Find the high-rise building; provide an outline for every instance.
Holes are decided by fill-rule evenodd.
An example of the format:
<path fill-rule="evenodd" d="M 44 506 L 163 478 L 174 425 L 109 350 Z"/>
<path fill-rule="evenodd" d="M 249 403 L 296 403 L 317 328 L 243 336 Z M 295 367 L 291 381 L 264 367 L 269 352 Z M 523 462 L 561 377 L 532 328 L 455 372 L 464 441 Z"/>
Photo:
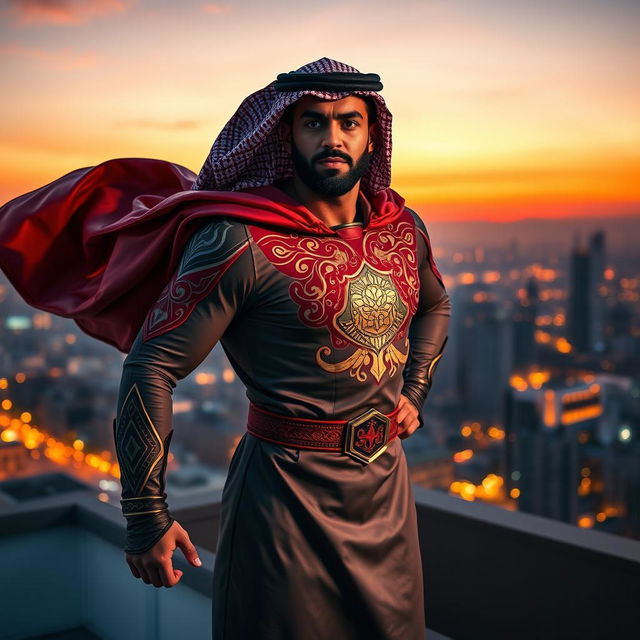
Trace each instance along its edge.
<path fill-rule="evenodd" d="M 567 313 L 567 339 L 575 350 L 583 353 L 588 352 L 591 320 L 590 307 L 590 281 L 591 271 L 588 251 L 581 246 L 578 235 L 576 235 L 570 259 Z"/>
<path fill-rule="evenodd" d="M 598 438 L 598 427 L 603 411 L 603 396 L 600 384 L 581 382 L 571 384 L 552 380 L 538 388 L 512 388 L 507 396 L 505 470 L 507 489 L 517 501 L 519 510 L 575 524 L 586 517 L 592 527 L 596 523 L 596 515 L 605 508 L 604 471 L 607 445 Z"/>
<path fill-rule="evenodd" d="M 576 351 L 582 353 L 602 353 L 605 349 L 606 299 L 606 289 L 604 277 L 605 261 L 605 238 L 604 231 L 598 230 L 589 237 L 587 248 L 583 247 L 576 235 L 570 259 L 567 316 L 567 338 Z"/>
<path fill-rule="evenodd" d="M 589 304 L 590 308 L 589 349 L 595 353 L 602 353 L 605 349 L 606 299 L 606 286 L 604 275 L 606 258 L 605 253 L 605 235 L 603 230 L 598 230 L 589 237 L 589 252 L 590 284 L 589 291 L 590 299 Z"/>
<path fill-rule="evenodd" d="M 513 314 L 514 366 L 519 367 L 528 366 L 538 361 L 538 348 L 535 340 L 536 318 L 538 314 L 539 293 L 537 281 L 531 277 L 526 284 L 526 296 L 518 302 Z"/>
<path fill-rule="evenodd" d="M 455 319 L 450 330 L 456 345 L 456 387 L 460 403 L 473 419 L 501 422 L 503 418 L 504 395 L 513 366 L 513 326 L 509 304 L 501 297 L 499 288 L 477 283 L 457 287 L 452 298 Z"/>

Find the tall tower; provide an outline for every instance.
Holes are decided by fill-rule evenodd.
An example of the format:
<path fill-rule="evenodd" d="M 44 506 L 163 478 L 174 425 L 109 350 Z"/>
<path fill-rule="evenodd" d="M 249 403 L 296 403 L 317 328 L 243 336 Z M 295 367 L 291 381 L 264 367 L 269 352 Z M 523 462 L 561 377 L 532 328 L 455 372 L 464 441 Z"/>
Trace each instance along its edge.
<path fill-rule="evenodd" d="M 521 367 L 533 364 L 537 361 L 537 344 L 535 341 L 536 319 L 538 311 L 539 295 L 539 291 L 537 282 L 534 278 L 530 278 L 526 285 L 526 296 L 520 302 L 514 311 L 513 315 L 514 363 L 514 367 Z"/>
<path fill-rule="evenodd" d="M 605 232 L 601 229 L 591 235 L 589 239 L 590 285 L 589 291 L 590 305 L 589 348 L 596 353 L 602 353 L 605 349 L 606 288 L 604 279 L 605 261 Z"/>
<path fill-rule="evenodd" d="M 504 395 L 513 367 L 513 325 L 510 304 L 501 299 L 497 288 L 477 283 L 456 287 L 452 302 L 457 318 L 450 331 L 458 347 L 456 361 L 455 379 L 458 396 L 466 411 L 477 419 L 496 421 L 502 421 L 504 416 Z"/>
<path fill-rule="evenodd" d="M 584 353 L 588 352 L 590 347 L 591 307 L 592 299 L 590 294 L 591 288 L 591 275 L 590 257 L 588 251 L 581 246 L 578 234 L 576 234 L 570 259 L 569 272 L 569 283 L 567 313 L 567 338 L 576 351 Z"/>

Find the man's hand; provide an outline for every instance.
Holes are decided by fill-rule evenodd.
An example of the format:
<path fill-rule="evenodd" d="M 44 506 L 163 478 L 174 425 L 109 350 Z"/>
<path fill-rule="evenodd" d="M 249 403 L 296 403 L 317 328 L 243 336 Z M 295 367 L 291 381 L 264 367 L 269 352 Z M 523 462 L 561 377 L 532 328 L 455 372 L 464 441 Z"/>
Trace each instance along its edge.
<path fill-rule="evenodd" d="M 400 409 L 396 418 L 399 424 L 398 435 L 399 438 L 404 439 L 414 433 L 419 426 L 418 410 L 407 397 L 401 394 L 399 402 Z"/>
<path fill-rule="evenodd" d="M 184 573 L 179 570 L 174 570 L 171 560 L 174 550 L 179 547 L 190 564 L 197 567 L 202 565 L 194 546 L 191 542 L 188 533 L 178 522 L 174 521 L 166 533 L 147 552 L 140 554 L 126 554 L 126 560 L 134 576 L 141 579 L 148 584 L 152 584 L 156 587 L 173 587 L 178 583 Z"/>

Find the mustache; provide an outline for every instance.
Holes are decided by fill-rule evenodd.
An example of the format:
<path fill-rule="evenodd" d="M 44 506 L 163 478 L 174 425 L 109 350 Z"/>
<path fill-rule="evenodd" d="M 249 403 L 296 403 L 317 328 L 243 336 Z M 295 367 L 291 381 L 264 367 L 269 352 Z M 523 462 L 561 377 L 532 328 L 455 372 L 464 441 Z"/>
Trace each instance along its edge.
<path fill-rule="evenodd" d="M 349 166 L 353 166 L 353 161 L 351 157 L 344 153 L 340 151 L 336 150 L 328 150 L 318 153 L 313 160 L 314 164 L 322 160 L 330 158 L 338 158 L 347 162 Z"/>

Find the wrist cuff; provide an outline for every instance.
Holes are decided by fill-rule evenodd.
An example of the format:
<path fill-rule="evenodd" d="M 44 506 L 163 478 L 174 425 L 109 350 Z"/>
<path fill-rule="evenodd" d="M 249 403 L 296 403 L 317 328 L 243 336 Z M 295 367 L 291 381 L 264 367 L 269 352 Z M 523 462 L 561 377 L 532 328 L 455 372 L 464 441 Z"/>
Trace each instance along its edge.
<path fill-rule="evenodd" d="M 128 518 L 133 516 L 144 515 L 148 515 L 168 510 L 168 506 L 165 499 L 167 495 L 159 496 L 144 496 L 129 498 L 124 498 L 120 500 L 122 508 L 123 515 Z"/>
<path fill-rule="evenodd" d="M 174 520 L 166 510 L 162 512 L 150 515 L 133 517 L 127 519 L 127 527 L 124 551 L 129 554 L 139 554 L 147 551 L 156 544 L 159 540 L 173 524 Z"/>

